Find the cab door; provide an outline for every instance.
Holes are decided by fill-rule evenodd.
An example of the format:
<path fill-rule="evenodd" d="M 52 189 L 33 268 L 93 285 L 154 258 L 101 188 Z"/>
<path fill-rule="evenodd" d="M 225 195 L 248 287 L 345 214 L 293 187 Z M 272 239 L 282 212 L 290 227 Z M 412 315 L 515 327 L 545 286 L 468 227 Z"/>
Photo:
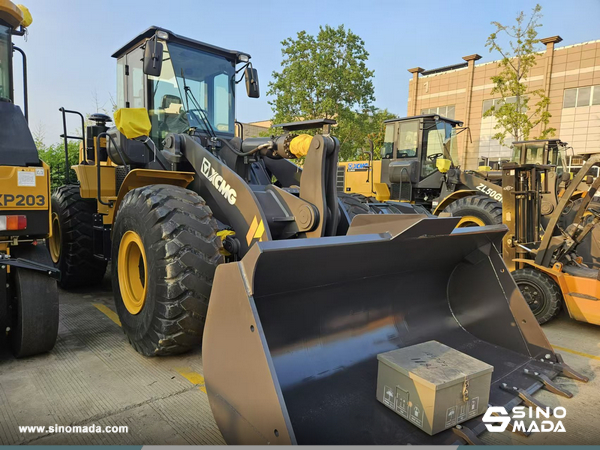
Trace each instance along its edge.
<path fill-rule="evenodd" d="M 141 46 L 126 55 L 125 60 L 125 87 L 125 107 L 132 108 L 146 108 L 146 100 L 147 78 L 143 71 L 143 50 Z"/>

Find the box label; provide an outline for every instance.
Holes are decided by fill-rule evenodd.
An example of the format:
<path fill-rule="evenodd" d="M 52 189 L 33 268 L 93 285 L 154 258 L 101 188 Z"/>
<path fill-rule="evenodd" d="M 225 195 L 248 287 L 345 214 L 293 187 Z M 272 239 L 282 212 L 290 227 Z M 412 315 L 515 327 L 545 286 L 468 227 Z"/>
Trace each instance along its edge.
<path fill-rule="evenodd" d="M 448 408 L 446 412 L 446 416 L 445 427 L 449 427 L 453 426 L 457 424 L 457 406 L 453 406 L 449 408 Z"/>
<path fill-rule="evenodd" d="M 383 403 L 387 406 L 393 410 L 395 409 L 395 399 L 394 392 L 390 387 L 386 386 L 384 386 L 383 397 Z"/>
<path fill-rule="evenodd" d="M 467 419 L 467 406 L 466 402 L 461 404 L 457 405 L 457 423 L 459 423 Z"/>
<path fill-rule="evenodd" d="M 469 405 L 468 416 L 470 418 L 474 417 L 478 415 L 478 409 L 479 397 L 473 397 L 475 398 L 469 400 L 468 405 Z"/>
<path fill-rule="evenodd" d="M 424 412 L 421 408 L 415 405 L 414 405 L 411 410 L 409 419 L 418 426 L 422 428 L 423 424 L 423 420 Z"/>
<path fill-rule="evenodd" d="M 396 389 L 396 412 L 403 417 L 408 418 L 408 391 L 405 391 L 398 386 Z"/>
<path fill-rule="evenodd" d="M 41 176 L 42 178 L 45 174 L 45 171 L 43 167 L 41 168 L 36 168 L 35 171 L 36 176 Z"/>

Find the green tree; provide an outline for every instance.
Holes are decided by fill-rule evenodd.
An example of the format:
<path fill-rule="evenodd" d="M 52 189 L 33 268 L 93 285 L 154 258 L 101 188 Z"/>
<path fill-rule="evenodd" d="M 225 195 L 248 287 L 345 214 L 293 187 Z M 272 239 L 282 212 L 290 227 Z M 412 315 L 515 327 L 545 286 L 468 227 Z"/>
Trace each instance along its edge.
<path fill-rule="evenodd" d="M 486 44 L 490 52 L 497 51 L 502 57 L 500 62 L 501 72 L 491 78 L 494 85 L 491 91 L 492 95 L 500 94 L 501 98 L 511 100 L 501 101 L 484 113 L 484 117 L 495 117 L 497 121 L 495 128 L 498 132 L 492 137 L 505 146 L 507 139 L 522 140 L 528 140 L 533 128 L 539 125 L 541 129 L 540 133 L 536 138 L 542 139 L 554 135 L 555 129 L 547 127 L 551 116 L 548 110 L 549 98 L 543 89 L 529 89 L 527 79 L 532 68 L 536 65 L 537 55 L 536 45 L 540 42 L 537 38 L 537 28 L 541 27 L 541 6 L 537 4 L 528 18 L 522 10 L 517 16 L 515 25 L 505 26 L 498 22 L 491 22 L 497 28 L 488 38 Z M 503 46 L 498 42 L 501 37 L 508 38 L 508 45 Z"/>
<path fill-rule="evenodd" d="M 275 97 L 270 103 L 274 114 L 273 122 L 277 123 L 324 118 L 333 118 L 339 123 L 331 132 L 340 140 L 341 146 L 340 158 L 344 160 L 356 158 L 367 145 L 366 140 L 369 135 L 380 136 L 383 118 L 391 117 L 390 112 L 377 110 L 373 104 L 374 100 L 373 71 L 367 68 L 368 53 L 361 38 L 350 30 L 346 30 L 343 25 L 336 28 L 326 25 L 314 36 L 304 31 L 298 32 L 296 38 L 289 38 L 282 41 L 282 72 L 273 72 L 273 81 L 269 83 L 269 88 L 267 94 Z"/>
<path fill-rule="evenodd" d="M 40 159 L 50 166 L 51 186 L 52 191 L 65 184 L 65 155 L 63 143 L 46 146 L 42 143 L 38 142 L 38 150 Z M 71 141 L 68 143 L 69 157 L 69 167 L 78 164 L 79 160 L 79 142 Z M 69 181 L 72 185 L 77 180 L 75 172 L 69 168 Z"/>

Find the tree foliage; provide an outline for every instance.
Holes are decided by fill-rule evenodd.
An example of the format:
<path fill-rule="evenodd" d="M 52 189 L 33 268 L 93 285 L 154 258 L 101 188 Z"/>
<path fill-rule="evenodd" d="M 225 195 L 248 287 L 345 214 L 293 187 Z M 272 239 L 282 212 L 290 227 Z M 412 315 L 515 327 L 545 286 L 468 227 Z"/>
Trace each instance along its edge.
<path fill-rule="evenodd" d="M 365 48 L 364 41 L 350 30 L 346 30 L 343 25 L 336 28 L 326 25 L 314 36 L 304 31 L 298 32 L 296 38 L 289 38 L 282 41 L 282 72 L 273 72 L 273 81 L 269 83 L 268 95 L 274 96 L 273 100 L 269 101 L 274 113 L 273 122 L 278 123 L 325 118 L 335 119 L 339 124 L 331 131 L 341 142 L 341 159 L 355 159 L 367 145 L 367 138 L 371 137 L 378 141 L 383 141 L 382 120 L 394 116 L 387 111 L 381 111 L 374 107 L 374 88 L 372 79 L 375 72 L 367 68 L 368 53 Z"/>
<path fill-rule="evenodd" d="M 497 51 L 502 57 L 500 62 L 501 72 L 491 78 L 494 85 L 491 91 L 492 95 L 499 94 L 502 99 L 514 98 L 514 101 L 501 101 L 484 113 L 484 117 L 495 117 L 497 122 L 495 128 L 498 132 L 492 137 L 504 145 L 507 139 L 522 140 L 528 140 L 532 129 L 540 125 L 541 131 L 537 138 L 542 139 L 555 134 L 556 129 L 548 127 L 549 120 L 552 115 L 548 112 L 549 98 L 543 89 L 529 90 L 527 79 L 532 68 L 536 65 L 537 55 L 536 45 L 540 42 L 537 38 L 537 28 L 541 27 L 541 7 L 538 3 L 533 9 L 529 17 L 522 11 L 517 15 L 515 24 L 510 26 L 503 25 L 498 22 L 491 22 L 497 28 L 488 38 L 486 44 L 490 52 Z M 501 37 L 508 38 L 508 46 L 502 46 L 499 41 Z"/>
<path fill-rule="evenodd" d="M 36 140 L 36 144 L 38 149 L 40 159 L 50 166 L 51 188 L 53 191 L 57 188 L 65 184 L 65 159 L 64 144 L 54 144 L 46 147 L 41 141 Z M 78 164 L 79 160 L 79 143 L 71 140 L 68 144 L 69 154 L 69 167 Z M 69 179 L 71 184 L 75 183 L 77 179 L 74 171 L 69 168 Z"/>

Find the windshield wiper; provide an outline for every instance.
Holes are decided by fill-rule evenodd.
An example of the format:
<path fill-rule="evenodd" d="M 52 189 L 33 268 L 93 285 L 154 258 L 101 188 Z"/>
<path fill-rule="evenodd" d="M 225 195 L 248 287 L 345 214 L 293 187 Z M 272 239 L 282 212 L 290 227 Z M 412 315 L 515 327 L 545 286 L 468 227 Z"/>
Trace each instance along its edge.
<path fill-rule="evenodd" d="M 211 138 L 216 139 L 217 137 L 216 133 L 210 122 L 207 114 L 205 110 L 201 108 L 191 89 L 187 84 L 182 67 L 181 71 L 181 75 L 184 85 L 184 90 L 186 102 L 186 108 L 188 113 L 190 113 L 198 111 L 201 114 L 196 114 L 196 116 L 200 116 L 200 120 L 196 120 L 203 125 L 206 132 Z M 193 105 L 196 109 L 195 110 L 189 109 L 189 98 L 191 97 Z"/>

